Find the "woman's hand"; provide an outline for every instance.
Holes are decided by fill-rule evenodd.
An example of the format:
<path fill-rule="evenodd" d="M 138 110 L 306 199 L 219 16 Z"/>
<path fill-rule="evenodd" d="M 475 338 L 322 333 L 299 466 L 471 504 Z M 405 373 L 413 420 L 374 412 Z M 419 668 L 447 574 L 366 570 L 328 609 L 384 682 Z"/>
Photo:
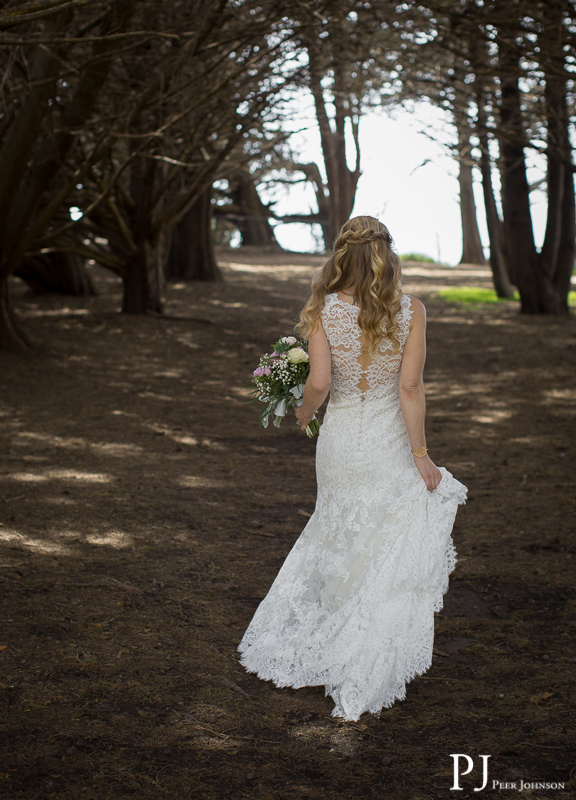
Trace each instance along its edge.
<path fill-rule="evenodd" d="M 308 426 L 314 417 L 316 412 L 309 416 L 304 412 L 302 405 L 294 409 L 298 424 L 301 430 L 305 431 L 307 426 Z"/>
<path fill-rule="evenodd" d="M 308 353 L 310 361 L 310 371 L 305 385 L 301 404 L 294 409 L 298 425 L 302 431 L 305 431 L 326 398 L 330 389 L 331 379 L 331 356 L 329 342 L 320 323 L 310 336 L 308 342 Z"/>
<path fill-rule="evenodd" d="M 440 482 L 442 475 L 440 471 L 427 455 L 423 457 L 414 456 L 414 462 L 429 491 L 434 490 Z"/>

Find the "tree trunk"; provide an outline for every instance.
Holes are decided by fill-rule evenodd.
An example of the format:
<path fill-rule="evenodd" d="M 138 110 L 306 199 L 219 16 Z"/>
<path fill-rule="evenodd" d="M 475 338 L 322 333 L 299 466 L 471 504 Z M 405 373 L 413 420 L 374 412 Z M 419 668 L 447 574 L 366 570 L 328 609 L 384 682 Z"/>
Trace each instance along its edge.
<path fill-rule="evenodd" d="M 130 177 L 130 196 L 132 203 L 124 210 L 129 214 L 130 246 L 124 251 L 125 265 L 122 276 L 124 285 L 122 313 L 135 314 L 143 314 L 149 311 L 162 314 L 163 307 L 162 300 L 164 273 L 165 235 L 153 235 L 151 213 L 157 165 L 155 160 L 139 156 L 132 161 Z"/>
<path fill-rule="evenodd" d="M 524 135 L 519 84 L 520 71 L 517 54 L 507 48 L 500 48 L 500 73 L 502 77 L 500 112 L 501 129 L 499 133 L 501 157 L 502 202 L 504 221 L 504 234 L 507 239 L 507 248 L 521 299 L 521 312 L 528 314 L 557 313 L 556 294 L 549 277 L 540 269 L 535 245 L 530 208 L 529 185 L 527 180 L 524 147 Z"/>
<path fill-rule="evenodd" d="M 462 225 L 463 249 L 460 263 L 485 264 L 485 259 L 477 219 L 477 215 L 473 190 L 473 169 L 471 161 L 468 125 L 464 127 L 461 122 L 457 122 L 458 137 L 459 167 L 460 212 Z"/>
<path fill-rule="evenodd" d="M 481 264 L 486 263 L 479 231 L 473 191 L 473 178 L 471 165 L 461 159 L 459 173 L 460 204 L 463 238 L 463 249 L 460 263 Z"/>
<path fill-rule="evenodd" d="M 335 201 L 332 205 L 332 213 L 336 237 L 341 226 L 350 218 L 354 204 L 357 186 L 360 175 L 360 155 L 358 133 L 359 121 L 350 108 L 350 100 L 347 96 L 346 85 L 347 71 L 348 67 L 337 61 L 334 65 L 334 77 L 333 100 L 335 111 L 335 130 L 334 135 L 335 171 L 337 190 Z M 349 169 L 347 165 L 346 136 L 346 119 L 350 119 L 355 147 L 355 166 L 353 170 Z M 332 192 L 329 186 L 331 197 Z"/>
<path fill-rule="evenodd" d="M 322 234 L 326 250 L 330 250 L 334 240 L 331 236 L 332 228 L 330 224 L 330 208 L 327 188 L 323 180 L 319 167 L 315 162 L 305 163 L 296 163 L 294 165 L 296 169 L 301 170 L 305 175 L 307 180 L 312 184 L 318 208 L 318 213 L 309 215 L 301 214 L 289 215 L 283 215 L 282 219 L 287 221 L 301 221 L 312 224 L 319 224 L 322 230 Z"/>
<path fill-rule="evenodd" d="M 56 93 L 56 81 L 61 69 L 60 59 L 53 48 L 37 47 L 30 59 L 30 81 L 27 94 L 19 100 L 20 107 L 4 137 L 0 149 L 0 224 L 3 235 L 10 232 L 6 227 L 8 220 L 13 213 L 15 199 L 29 178 L 31 153 L 46 116 L 49 112 L 49 103 Z M 54 15 L 45 26 L 47 35 L 56 34 L 65 29 L 71 17 L 70 11 Z M 6 254 L 4 246 L 4 259 Z"/>
<path fill-rule="evenodd" d="M 33 291 L 39 294 L 44 294 L 52 292 L 73 296 L 94 296 L 96 292 L 91 278 L 86 269 L 82 258 L 68 253 L 56 252 L 34 257 L 26 257 L 15 271 L 15 275 L 19 277 L 27 283 Z"/>
<path fill-rule="evenodd" d="M 500 47 L 499 60 L 501 80 L 501 113 L 502 193 L 505 231 L 509 253 L 514 255 L 517 284 L 520 293 L 522 314 L 557 314 L 568 313 L 567 298 L 575 251 L 574 236 L 576 232 L 573 177 L 566 178 L 565 171 L 572 172 L 571 149 L 568 133 L 568 115 L 565 103 L 567 89 L 566 72 L 557 69 L 560 61 L 563 68 L 565 56 L 562 49 L 564 30 L 562 9 L 554 5 L 552 11 L 558 12 L 555 23 L 553 18 L 548 18 L 541 40 L 546 40 L 551 34 L 551 42 L 542 41 L 543 63 L 547 80 L 546 98 L 548 131 L 548 158 L 549 198 L 548 221 L 543 251 L 538 255 L 535 247 L 530 213 L 529 192 L 523 146 L 524 139 L 519 82 L 521 74 L 518 51 L 508 46 Z"/>
<path fill-rule="evenodd" d="M 242 246 L 252 246 L 278 252 L 282 249 L 276 240 L 273 229 L 269 222 L 269 212 L 260 199 L 253 177 L 246 171 L 238 171 L 230 181 L 231 185 L 230 195 L 234 204 L 238 207 L 240 212 L 237 223 L 242 239 Z"/>
<path fill-rule="evenodd" d="M 494 195 L 492 176 L 492 164 L 490 154 L 483 94 L 479 93 L 477 98 L 478 118 L 478 134 L 481 154 L 480 159 L 480 169 L 482 177 L 482 185 L 490 248 L 490 257 L 489 261 L 493 277 L 494 288 L 499 298 L 511 299 L 514 295 L 514 289 L 509 277 L 502 245 L 502 222 L 499 217 Z"/>
<path fill-rule="evenodd" d="M 554 313 L 569 314 L 568 297 L 575 256 L 576 217 L 574 183 L 572 164 L 572 148 L 570 140 L 569 125 L 570 118 L 567 106 L 567 83 L 565 77 L 554 68 L 556 64 L 545 63 L 545 76 L 546 82 L 545 93 L 547 128 L 547 164 L 548 208 L 547 221 L 544 242 L 539 257 L 540 270 L 551 279 L 556 295 L 557 309 Z M 562 14 L 555 25 L 550 25 L 553 36 L 556 28 L 562 28 Z M 543 39 L 547 36 L 547 32 L 541 35 Z"/>
<path fill-rule="evenodd" d="M 491 164 L 489 154 L 486 158 L 487 163 L 481 165 L 484 201 L 490 244 L 490 256 L 489 261 L 495 290 L 498 297 L 504 299 L 512 299 L 514 295 L 514 287 L 509 278 L 502 246 L 502 222 L 499 217 L 494 197 L 491 173 Z"/>
<path fill-rule="evenodd" d="M 559 297 L 559 313 L 564 314 L 570 313 L 568 299 L 576 256 L 576 202 L 573 171 L 565 165 L 564 170 L 564 188 L 562 208 L 562 217 L 560 241 L 556 266 L 553 281 Z"/>
<path fill-rule="evenodd" d="M 33 348 L 19 328 L 11 305 L 8 278 L 0 279 L 0 350 L 4 350 L 22 355 L 27 355 L 31 354 Z"/>
<path fill-rule="evenodd" d="M 354 205 L 356 190 L 360 174 L 360 155 L 358 139 L 358 119 L 345 107 L 344 98 L 345 94 L 343 68 L 339 64 L 334 64 L 334 86 L 332 91 L 335 111 L 334 130 L 332 129 L 325 102 L 322 81 L 324 75 L 319 66 L 314 42 L 307 42 L 310 86 L 313 97 L 320 135 L 322 151 L 326 172 L 327 205 L 329 210 L 328 223 L 322 226 L 327 250 L 331 249 L 341 227 L 350 216 Z M 347 167 L 345 129 L 346 119 L 350 119 L 356 150 L 356 163 L 353 171 Z"/>
<path fill-rule="evenodd" d="M 11 272 L 18 267 L 30 243 L 40 231 L 34 231 L 34 225 L 39 215 L 38 210 L 49 188 L 54 195 L 53 181 L 58 174 L 62 174 L 62 166 L 68 153 L 78 139 L 76 131 L 81 128 L 95 107 L 103 85 L 115 60 L 119 44 L 105 37 L 93 44 L 93 56 L 82 71 L 72 97 L 63 107 L 54 133 L 42 139 L 37 135 L 45 122 L 52 123 L 48 101 L 55 95 L 54 80 L 62 69 L 58 52 L 46 63 L 38 56 L 38 78 L 34 80 L 23 113 L 19 113 L 0 151 L 0 229 L 2 236 L 4 267 L 6 272 Z M 102 33 L 119 32 L 125 30 L 138 4 L 136 0 L 120 0 L 107 11 L 102 26 Z M 55 15 L 53 24 L 61 24 L 61 15 Z"/>
<path fill-rule="evenodd" d="M 127 259 L 123 279 L 123 285 L 124 293 L 123 298 L 122 313 L 133 314 L 144 314 L 149 311 L 162 314 L 163 308 L 162 298 L 163 280 L 163 244 L 153 244 L 149 238 L 145 237 L 139 240 L 137 251 Z"/>
<path fill-rule="evenodd" d="M 172 238 L 170 252 L 165 269 L 166 280 L 192 280 L 215 281 L 221 280 L 222 276 L 216 262 L 213 240 L 211 232 L 212 208 L 210 186 L 199 197 L 176 226 Z"/>

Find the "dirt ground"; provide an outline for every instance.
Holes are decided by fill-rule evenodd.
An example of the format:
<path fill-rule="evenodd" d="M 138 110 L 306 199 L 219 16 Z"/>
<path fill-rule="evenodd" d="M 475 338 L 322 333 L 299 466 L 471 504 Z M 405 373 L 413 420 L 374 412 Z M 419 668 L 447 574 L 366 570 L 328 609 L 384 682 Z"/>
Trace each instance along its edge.
<path fill-rule="evenodd" d="M 444 286 L 490 286 L 487 270 L 407 264 L 404 288 L 426 302 L 429 316 L 428 435 L 431 456 L 469 486 L 469 502 L 459 510 L 453 536 L 460 557 L 436 625 L 435 657 L 430 672 L 409 684 L 406 701 L 353 724 L 335 719 L 321 688 L 279 689 L 244 672 L 235 650 L 244 630 L 315 505 L 314 445 L 289 421 L 280 430 L 256 428 L 257 411 L 247 400 L 251 372 L 275 338 L 291 333 L 319 257 L 288 254 L 276 257 L 222 250 L 225 283 L 169 285 L 165 318 L 121 316 L 119 283 L 104 271 L 96 273 L 100 294 L 94 298 L 36 297 L 15 281 L 16 306 L 27 332 L 42 348 L 31 361 L 1 355 L 0 608 L 0 799 L 118 800 L 147 797 L 204 800 L 439 800 L 482 796 L 482 755 L 489 755 L 487 793 L 536 799 L 576 797 L 574 679 L 576 671 L 575 624 L 575 320 L 521 318 L 514 303 L 465 306 L 446 302 L 434 293 Z M 454 753 L 473 757 L 474 768 L 452 792 Z"/>

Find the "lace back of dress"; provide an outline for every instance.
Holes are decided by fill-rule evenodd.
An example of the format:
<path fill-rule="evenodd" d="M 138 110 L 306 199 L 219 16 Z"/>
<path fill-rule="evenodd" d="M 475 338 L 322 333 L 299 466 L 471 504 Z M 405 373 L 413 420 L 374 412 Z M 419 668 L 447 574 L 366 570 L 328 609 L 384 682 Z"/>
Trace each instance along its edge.
<path fill-rule="evenodd" d="M 357 322 L 358 307 L 341 300 L 335 293 L 327 296 L 322 315 L 322 321 L 330 346 L 332 358 L 332 399 L 345 398 L 358 398 L 363 399 L 382 396 L 396 386 L 401 366 L 403 350 L 409 331 L 411 312 L 410 298 L 403 295 L 399 317 L 399 327 L 398 336 L 400 345 L 396 353 L 390 339 L 383 339 L 378 350 L 372 354 L 366 346 L 365 337 Z"/>

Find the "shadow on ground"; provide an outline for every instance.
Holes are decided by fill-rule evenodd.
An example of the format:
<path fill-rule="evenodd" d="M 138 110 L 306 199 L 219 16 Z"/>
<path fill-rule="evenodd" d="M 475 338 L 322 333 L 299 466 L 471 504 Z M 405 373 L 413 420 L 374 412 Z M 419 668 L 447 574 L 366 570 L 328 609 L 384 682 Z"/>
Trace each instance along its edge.
<path fill-rule="evenodd" d="M 452 797 L 453 752 L 474 757 L 474 770 L 460 781 L 462 798 L 477 797 L 482 780 L 480 754 L 490 754 L 488 791 L 498 791 L 492 783 L 526 783 L 564 784 L 565 788 L 524 788 L 524 798 L 567 798 L 576 787 L 571 749 L 576 718 L 572 701 L 576 654 L 574 647 L 574 371 L 576 332 L 573 320 L 520 319 L 513 304 L 462 307 L 444 302 L 433 293 L 443 286 L 487 285 L 487 272 L 470 268 L 440 270 L 415 264 L 406 271 L 407 291 L 425 299 L 429 312 L 428 421 L 430 453 L 470 487 L 470 501 L 460 510 L 453 536 L 460 556 L 437 626 L 434 663 L 428 673 L 409 684 L 407 699 L 375 718 L 366 715 L 356 724 L 335 720 L 321 689 L 279 690 L 242 671 L 234 648 L 315 504 L 314 445 L 290 425 L 264 432 L 256 429 L 256 411 L 247 403 L 250 372 L 275 338 L 290 333 L 308 289 L 313 258 L 284 255 L 275 260 L 223 250 L 224 285 L 178 284 L 169 287 L 166 319 L 120 317 L 119 285 L 99 271 L 100 296 L 87 299 L 31 296 L 15 283 L 19 315 L 43 351 L 29 362 L 2 356 L 0 523 L 2 758 L 1 798 L 116 800 L 148 797 L 205 800 L 354 800 L 358 798 L 429 800 Z"/>

